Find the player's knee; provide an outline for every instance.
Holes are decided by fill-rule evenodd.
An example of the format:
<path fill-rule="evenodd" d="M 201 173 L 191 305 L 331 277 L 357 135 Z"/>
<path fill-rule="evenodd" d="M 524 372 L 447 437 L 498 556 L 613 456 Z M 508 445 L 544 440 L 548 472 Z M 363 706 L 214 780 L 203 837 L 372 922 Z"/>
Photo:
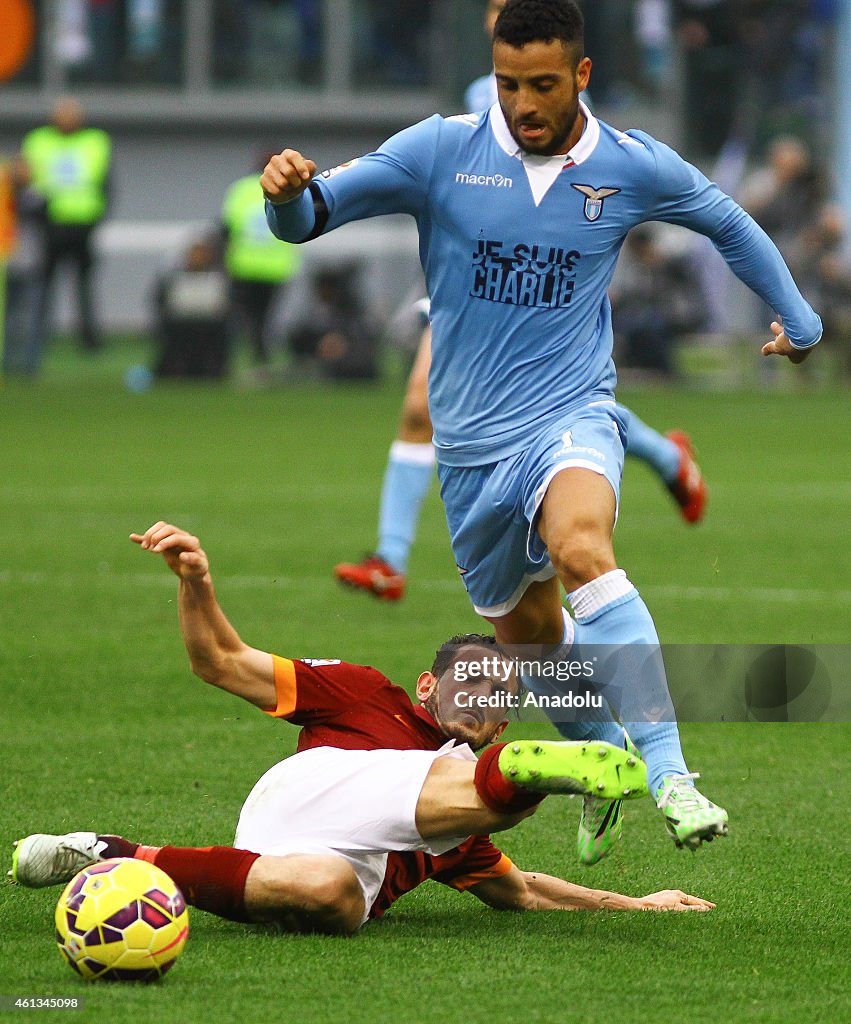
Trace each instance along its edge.
<path fill-rule="evenodd" d="M 494 832 L 509 830 L 536 813 L 539 805 L 534 806 L 510 813 L 505 813 L 493 812 L 493 819 L 488 826 L 489 831 Z"/>
<path fill-rule="evenodd" d="M 554 566 L 561 579 L 571 586 L 579 586 L 592 580 L 615 567 L 614 558 L 610 536 L 593 523 L 578 523 L 550 543 L 548 550 Z"/>
<path fill-rule="evenodd" d="M 426 396 L 408 394 L 405 399 L 403 406 L 400 429 L 400 433 L 408 439 L 416 438 L 424 443 L 431 440 L 432 426 Z"/>
<path fill-rule="evenodd" d="M 254 874 L 249 876 L 252 893 L 247 893 L 246 906 L 253 921 L 273 921 L 289 931 L 352 934 L 360 927 L 364 916 L 364 898 L 353 868 L 341 858 L 293 855 L 284 857 L 266 857 L 256 862 Z"/>
<path fill-rule="evenodd" d="M 353 869 L 345 862 L 341 861 L 339 865 L 329 864 L 318 865 L 306 881 L 302 895 L 304 912 L 318 930 L 342 934 L 351 934 L 358 930 L 362 922 L 364 913 L 364 899 L 362 890 Z"/>

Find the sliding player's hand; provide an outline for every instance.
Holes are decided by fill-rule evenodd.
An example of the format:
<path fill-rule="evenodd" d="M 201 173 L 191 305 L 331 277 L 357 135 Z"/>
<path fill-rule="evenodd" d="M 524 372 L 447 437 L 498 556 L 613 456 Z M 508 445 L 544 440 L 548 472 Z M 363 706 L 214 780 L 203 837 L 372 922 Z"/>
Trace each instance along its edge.
<path fill-rule="evenodd" d="M 260 184 L 266 198 L 273 204 L 282 204 L 297 198 L 308 186 L 317 170 L 317 165 L 297 151 L 290 149 L 286 149 L 281 153 L 272 157 L 267 164 L 260 179 Z"/>
<path fill-rule="evenodd" d="M 771 355 L 778 355 L 787 357 L 794 364 L 800 364 L 809 356 L 811 349 L 797 349 L 792 346 L 781 324 L 773 322 L 770 327 L 776 338 L 762 347 L 762 354 L 766 356 Z"/>
<path fill-rule="evenodd" d="M 129 538 L 143 549 L 162 555 L 171 570 L 180 578 L 184 580 L 201 579 L 207 575 L 209 568 L 208 558 L 200 545 L 199 539 L 176 526 L 160 521 L 153 525 L 143 534 L 132 533 Z"/>
<path fill-rule="evenodd" d="M 652 911 L 691 911 L 704 912 L 715 908 L 715 904 L 700 897 L 693 896 L 678 890 L 665 890 L 644 896 L 640 901 L 642 909 Z"/>

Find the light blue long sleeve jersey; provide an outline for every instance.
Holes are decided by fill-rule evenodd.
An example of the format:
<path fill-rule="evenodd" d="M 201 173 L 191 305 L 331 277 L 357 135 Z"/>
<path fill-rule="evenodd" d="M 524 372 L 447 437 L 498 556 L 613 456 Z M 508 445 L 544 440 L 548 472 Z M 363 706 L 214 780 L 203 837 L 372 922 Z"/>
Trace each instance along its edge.
<path fill-rule="evenodd" d="M 436 115 L 399 133 L 373 153 L 322 174 L 299 199 L 266 207 L 272 233 L 289 242 L 305 241 L 348 222 L 385 214 L 409 213 L 417 220 L 433 330 L 429 399 L 438 459 L 446 465 L 487 465 L 524 449 L 554 420 L 590 402 L 612 400 L 616 377 L 611 357 L 613 340 L 608 288 L 626 232 L 644 221 L 663 221 L 684 226 L 710 237 L 733 271 L 777 312 L 794 347 L 808 348 L 821 338 L 822 322 L 800 294 L 776 247 L 756 223 L 728 196 L 668 147 L 639 130 L 623 133 L 596 119 L 584 105 L 584 134 L 567 156 L 532 156 L 518 149 L 498 104 L 483 112 L 446 118 Z"/>

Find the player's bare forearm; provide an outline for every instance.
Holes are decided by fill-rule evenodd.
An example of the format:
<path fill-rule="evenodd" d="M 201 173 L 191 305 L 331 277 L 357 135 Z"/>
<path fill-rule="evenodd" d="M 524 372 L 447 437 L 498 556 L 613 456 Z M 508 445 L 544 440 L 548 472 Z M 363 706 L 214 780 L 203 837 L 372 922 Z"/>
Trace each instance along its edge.
<path fill-rule="evenodd" d="M 514 868 L 501 878 L 484 881 L 470 890 L 486 903 L 496 909 L 517 911 L 564 910 L 596 911 L 603 910 L 670 910 L 679 911 L 688 910 L 707 911 L 715 905 L 699 897 L 691 896 L 678 890 L 667 890 L 641 897 L 632 897 L 618 893 L 588 888 L 553 876 L 537 872 L 525 872 Z"/>
<path fill-rule="evenodd" d="M 276 698 L 272 655 L 246 645 L 228 620 L 218 602 L 209 570 L 208 559 L 197 538 L 180 528 L 160 521 L 143 534 L 131 534 L 131 539 L 144 549 L 163 556 L 168 565 L 179 578 L 178 601 L 179 624 L 193 672 L 209 683 L 234 694 L 261 708 L 274 706 Z"/>
<path fill-rule="evenodd" d="M 592 889 L 552 876 L 540 873 L 524 873 L 531 904 L 529 909 L 540 910 L 551 910 L 556 909 L 593 911 L 606 909 L 613 910 L 636 910 L 640 908 L 638 899 L 609 891 Z"/>
<path fill-rule="evenodd" d="M 260 179 L 260 184 L 265 197 L 273 204 L 280 204 L 289 202 L 296 198 L 307 188 L 317 169 L 315 162 L 306 158 L 300 152 L 286 148 L 282 153 L 273 156 L 266 165 Z"/>
<path fill-rule="evenodd" d="M 180 627 L 193 672 L 205 681 L 234 694 L 261 708 L 273 707 L 276 702 L 273 661 L 271 654 L 254 649 L 243 642 L 225 615 L 218 603 L 211 580 L 209 576 L 201 580 L 181 580 L 179 585 L 178 606 Z"/>

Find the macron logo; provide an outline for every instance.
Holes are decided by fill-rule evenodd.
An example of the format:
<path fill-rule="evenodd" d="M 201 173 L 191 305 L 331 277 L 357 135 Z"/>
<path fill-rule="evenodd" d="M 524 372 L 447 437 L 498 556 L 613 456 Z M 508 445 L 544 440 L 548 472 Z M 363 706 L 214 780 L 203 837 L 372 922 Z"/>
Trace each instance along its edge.
<path fill-rule="evenodd" d="M 457 172 L 455 179 L 456 183 L 465 185 L 499 187 L 500 188 L 513 188 L 513 180 L 500 174 L 492 175 L 483 175 L 469 174 L 462 172 Z"/>

